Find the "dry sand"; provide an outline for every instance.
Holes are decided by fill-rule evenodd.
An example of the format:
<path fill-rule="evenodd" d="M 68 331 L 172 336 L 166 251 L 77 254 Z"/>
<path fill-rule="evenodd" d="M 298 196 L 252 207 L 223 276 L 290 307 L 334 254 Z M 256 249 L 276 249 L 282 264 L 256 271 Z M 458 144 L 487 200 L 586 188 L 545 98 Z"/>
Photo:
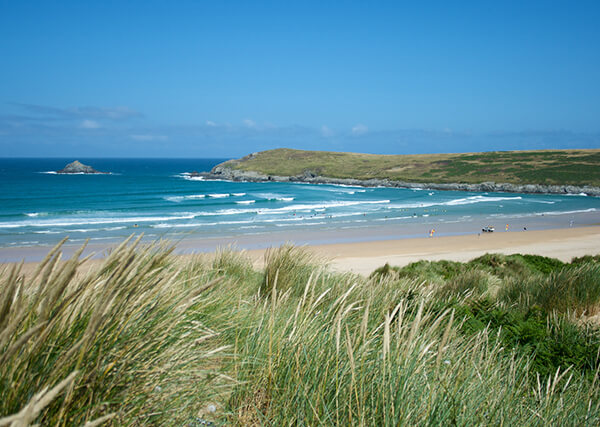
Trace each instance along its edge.
<path fill-rule="evenodd" d="M 600 226 L 530 231 L 486 233 L 467 235 L 409 239 L 368 241 L 364 242 L 312 245 L 308 248 L 327 261 L 333 270 L 367 275 L 377 268 L 387 263 L 397 266 L 403 266 L 419 260 L 438 260 L 467 261 L 487 253 L 496 253 L 511 254 L 515 253 L 540 255 L 557 258 L 563 261 L 570 261 L 573 257 L 600 254 Z M 258 269 L 263 267 L 264 249 L 246 251 Z M 92 268 L 102 262 L 100 258 L 85 263 Z M 36 263 L 26 263 L 25 272 L 33 271 Z M 190 255 L 180 255 L 185 257 Z"/>
<path fill-rule="evenodd" d="M 481 234 L 410 239 L 334 244 L 310 246 L 310 249 L 325 258 L 331 260 L 330 264 L 333 270 L 367 275 L 377 268 L 386 264 L 401 266 L 420 260 L 438 260 L 467 261 L 487 253 L 496 253 L 511 254 L 515 253 L 540 255 L 557 258 L 563 261 L 569 261 L 574 257 L 586 255 L 595 255 L 600 253 L 600 226 L 532 231 L 481 233 Z M 261 266 L 263 251 L 249 251 L 257 267 Z"/>

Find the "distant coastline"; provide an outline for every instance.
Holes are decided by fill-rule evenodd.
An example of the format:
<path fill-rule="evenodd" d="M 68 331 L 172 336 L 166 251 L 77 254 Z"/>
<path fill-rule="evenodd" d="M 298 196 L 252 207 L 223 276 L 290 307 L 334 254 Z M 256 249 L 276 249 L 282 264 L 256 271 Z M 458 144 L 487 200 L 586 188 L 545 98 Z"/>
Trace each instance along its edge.
<path fill-rule="evenodd" d="M 225 180 L 237 182 L 292 182 L 316 184 L 325 184 L 359 186 L 366 187 L 384 187 L 418 189 L 427 189 L 447 191 L 492 192 L 524 193 L 533 194 L 568 194 L 575 195 L 600 196 L 600 187 L 588 186 L 559 185 L 523 184 L 522 185 L 507 183 L 484 182 L 475 184 L 465 183 L 417 183 L 375 178 L 366 180 L 351 178 L 337 178 L 314 175 L 309 173 L 301 175 L 291 176 L 266 175 L 259 172 L 234 169 L 223 165 L 218 165 L 209 172 L 194 172 L 189 176 L 213 180 Z"/>
<path fill-rule="evenodd" d="M 243 182 L 296 182 L 316 184 L 328 184 L 370 187 L 386 187 L 456 191 L 526 193 L 535 194 L 559 194 L 600 196 L 600 150 L 545 150 L 521 152 L 499 152 L 425 155 L 381 155 L 276 149 L 251 154 L 240 159 L 229 160 L 213 167 L 210 172 L 193 172 L 191 176 L 211 180 L 223 180 Z M 461 182 L 455 182 L 454 178 L 460 178 Z"/>

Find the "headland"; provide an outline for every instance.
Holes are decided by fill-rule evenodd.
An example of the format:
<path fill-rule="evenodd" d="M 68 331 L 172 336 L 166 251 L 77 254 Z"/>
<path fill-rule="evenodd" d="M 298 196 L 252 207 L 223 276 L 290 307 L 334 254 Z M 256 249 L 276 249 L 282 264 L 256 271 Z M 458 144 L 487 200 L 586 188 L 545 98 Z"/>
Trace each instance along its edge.
<path fill-rule="evenodd" d="M 199 177 L 237 181 L 262 182 L 299 182 L 323 184 L 359 185 L 369 187 L 391 187 L 463 191 L 553 194 L 583 194 L 600 197 L 600 150 L 558 150 L 512 151 L 452 154 L 384 155 L 295 150 L 282 148 L 255 153 L 219 164 L 209 172 L 193 174 Z"/>

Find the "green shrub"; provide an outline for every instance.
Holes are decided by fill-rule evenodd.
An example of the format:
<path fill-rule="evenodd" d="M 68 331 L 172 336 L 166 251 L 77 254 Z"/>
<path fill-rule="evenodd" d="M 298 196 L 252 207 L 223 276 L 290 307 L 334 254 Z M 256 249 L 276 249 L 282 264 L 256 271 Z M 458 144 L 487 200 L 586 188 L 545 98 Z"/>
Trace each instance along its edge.
<path fill-rule="evenodd" d="M 593 378 L 599 368 L 598 349 L 600 345 L 600 334 L 597 328 L 575 324 L 564 318 L 551 316 L 540 307 L 533 307 L 526 311 L 500 307 L 488 298 L 482 298 L 465 303 L 453 303 L 458 319 L 463 319 L 462 331 L 468 336 L 488 329 L 491 337 L 496 337 L 506 349 L 515 351 L 519 354 L 531 358 L 531 368 L 534 373 L 546 378 L 554 374 L 560 366 L 563 372 L 568 368 L 575 372 L 586 374 Z"/>
<path fill-rule="evenodd" d="M 584 255 L 586 256 L 572 258 L 571 263 L 571 264 L 575 265 L 587 263 L 600 263 L 600 255 L 590 256 L 592 255 Z"/>
<path fill-rule="evenodd" d="M 536 255 L 524 254 L 526 255 L 520 255 L 529 266 L 539 272 L 547 274 L 555 271 L 559 270 L 565 266 L 563 262 L 555 258 L 553 258 Z"/>

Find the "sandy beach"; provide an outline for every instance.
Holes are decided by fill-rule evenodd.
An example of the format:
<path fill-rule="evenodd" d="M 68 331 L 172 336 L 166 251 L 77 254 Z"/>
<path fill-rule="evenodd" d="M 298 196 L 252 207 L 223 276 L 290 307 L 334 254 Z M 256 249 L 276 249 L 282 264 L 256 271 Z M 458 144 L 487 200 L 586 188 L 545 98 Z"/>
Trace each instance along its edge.
<path fill-rule="evenodd" d="M 600 253 L 600 226 L 544 230 L 512 232 L 483 233 L 479 235 L 466 235 L 351 243 L 311 246 L 312 250 L 331 260 L 331 268 L 338 271 L 347 271 L 367 275 L 377 268 L 387 263 L 391 265 L 402 266 L 421 260 L 448 260 L 464 262 L 487 253 L 511 254 L 515 253 L 540 255 L 557 258 L 566 262 L 575 257 L 586 255 L 595 255 Z"/>
<path fill-rule="evenodd" d="M 326 262 L 332 270 L 367 275 L 377 268 L 387 263 L 397 266 L 403 266 L 415 261 L 424 260 L 434 261 L 438 260 L 467 261 L 487 253 L 496 253 L 511 254 L 516 253 L 541 255 L 555 258 L 568 262 L 574 257 L 600 254 L 600 226 L 542 230 L 487 233 L 426 238 L 413 238 L 310 245 L 304 245 Z M 253 261 L 256 268 L 262 268 L 263 264 L 265 249 L 253 249 L 245 251 Z M 35 266 L 36 262 L 26 262 L 24 271 L 29 271 Z M 189 249 L 194 245 L 190 242 L 186 242 L 186 253 L 182 257 L 191 256 Z M 90 266 L 101 263 L 101 256 L 87 262 Z M 74 247 L 65 247 L 63 260 L 71 253 Z M 15 248 L 19 254 L 25 254 L 28 248 Z"/>

